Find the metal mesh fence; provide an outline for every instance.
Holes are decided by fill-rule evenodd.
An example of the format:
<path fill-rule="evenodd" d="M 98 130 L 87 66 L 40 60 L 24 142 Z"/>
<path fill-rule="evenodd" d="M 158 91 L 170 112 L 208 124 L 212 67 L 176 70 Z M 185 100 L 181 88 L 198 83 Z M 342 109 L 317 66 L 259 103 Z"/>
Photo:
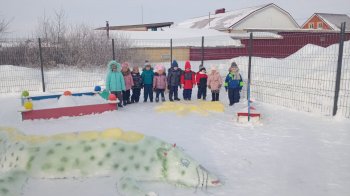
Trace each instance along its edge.
<path fill-rule="evenodd" d="M 38 41 L 37 43 L 35 39 L 15 39 L 11 40 L 0 40 L 0 71 L 1 75 L 0 82 L 0 93 L 18 92 L 22 91 L 24 86 L 30 91 L 42 91 L 41 73 L 39 61 Z"/>
<path fill-rule="evenodd" d="M 120 62 L 135 60 L 133 52 L 130 48 L 130 42 L 126 39 L 115 39 L 114 47 L 115 51 L 113 56 L 112 41 L 102 37 L 87 36 L 83 38 L 66 39 L 58 43 L 53 42 L 49 40 L 41 40 L 41 47 L 39 47 L 39 39 L 9 39 L 0 41 L 0 93 L 13 93 L 20 92 L 24 90 L 33 91 L 55 91 L 92 89 L 95 85 L 104 85 L 104 81 L 107 69 L 106 64 L 114 57 Z M 41 73 L 41 66 L 42 65 L 43 71 Z M 40 51 L 42 57 L 40 59 Z"/>
<path fill-rule="evenodd" d="M 283 106 L 303 111 L 322 113 L 328 115 L 332 114 L 337 66 L 338 50 L 338 45 L 333 45 L 326 48 L 310 44 L 305 46 L 301 45 L 297 42 L 287 45 L 275 45 L 267 42 L 262 44 L 255 44 L 253 50 L 251 90 L 254 98 L 259 101 Z M 280 54 L 288 57 L 279 59 L 277 58 L 264 58 L 255 56 L 262 56 L 278 48 Z M 294 40 L 305 39 L 315 39 L 310 35 L 295 35 Z M 291 55 L 288 54 L 292 47 L 296 47 L 303 48 Z M 237 58 L 236 61 L 240 64 L 247 65 L 247 60 L 243 58 Z M 247 66 L 243 66 L 243 69 L 247 70 Z"/>

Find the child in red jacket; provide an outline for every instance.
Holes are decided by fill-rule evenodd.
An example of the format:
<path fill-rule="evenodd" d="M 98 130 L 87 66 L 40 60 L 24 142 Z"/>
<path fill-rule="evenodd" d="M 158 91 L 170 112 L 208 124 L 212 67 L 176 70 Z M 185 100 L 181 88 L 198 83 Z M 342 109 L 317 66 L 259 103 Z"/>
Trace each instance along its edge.
<path fill-rule="evenodd" d="M 207 81 L 208 77 L 206 73 L 206 69 L 203 67 L 202 66 L 196 76 L 197 86 L 198 88 L 197 99 L 201 99 L 206 100 L 207 90 Z"/>
<path fill-rule="evenodd" d="M 184 100 L 191 100 L 192 90 L 193 86 L 195 86 L 196 85 L 195 74 L 196 73 L 191 70 L 191 65 L 189 61 L 186 61 L 185 66 L 185 71 L 182 73 L 181 78 L 181 84 L 183 89 L 183 96 Z"/>

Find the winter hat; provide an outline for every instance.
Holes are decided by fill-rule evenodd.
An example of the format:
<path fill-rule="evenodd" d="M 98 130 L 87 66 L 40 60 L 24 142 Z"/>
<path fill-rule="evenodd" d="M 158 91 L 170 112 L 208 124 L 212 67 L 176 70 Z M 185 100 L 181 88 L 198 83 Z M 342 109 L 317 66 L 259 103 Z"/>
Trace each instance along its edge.
<path fill-rule="evenodd" d="M 199 71 L 200 72 L 204 70 L 205 72 L 206 70 L 206 68 L 205 67 L 201 67 Z"/>
<path fill-rule="evenodd" d="M 231 63 L 231 68 L 238 67 L 238 65 L 234 62 Z"/>
<path fill-rule="evenodd" d="M 232 69 L 234 69 L 238 70 L 238 65 L 234 62 L 232 62 L 230 67 L 228 71 L 231 72 Z"/>
<path fill-rule="evenodd" d="M 145 60 L 145 62 L 144 67 L 148 66 L 152 66 L 151 65 L 148 60 Z"/>
<path fill-rule="evenodd" d="M 129 63 L 128 62 L 124 62 L 122 65 L 122 68 L 129 68 Z"/>
<path fill-rule="evenodd" d="M 199 70 L 200 72 L 203 67 L 204 67 L 201 63 L 199 66 Z"/>
<path fill-rule="evenodd" d="M 212 65 L 211 68 L 211 70 L 217 70 L 217 67 L 214 65 Z"/>
<path fill-rule="evenodd" d="M 191 69 L 191 66 L 190 61 L 186 61 L 185 65 L 185 69 Z"/>
<path fill-rule="evenodd" d="M 171 63 L 171 67 L 178 67 L 178 64 L 176 60 L 173 60 L 172 65 Z"/>
<path fill-rule="evenodd" d="M 156 65 L 155 68 L 156 71 L 165 70 L 165 67 L 162 65 Z"/>

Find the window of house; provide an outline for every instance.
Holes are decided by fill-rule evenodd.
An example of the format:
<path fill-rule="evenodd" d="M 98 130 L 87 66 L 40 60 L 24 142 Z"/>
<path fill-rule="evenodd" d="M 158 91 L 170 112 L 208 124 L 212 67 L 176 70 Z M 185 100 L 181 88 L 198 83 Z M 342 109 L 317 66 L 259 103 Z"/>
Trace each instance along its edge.
<path fill-rule="evenodd" d="M 323 23 L 322 22 L 318 22 L 317 26 L 318 24 L 317 28 L 318 26 L 318 29 L 323 29 Z"/>
<path fill-rule="evenodd" d="M 309 23 L 309 29 L 314 29 L 314 24 L 313 23 Z"/>

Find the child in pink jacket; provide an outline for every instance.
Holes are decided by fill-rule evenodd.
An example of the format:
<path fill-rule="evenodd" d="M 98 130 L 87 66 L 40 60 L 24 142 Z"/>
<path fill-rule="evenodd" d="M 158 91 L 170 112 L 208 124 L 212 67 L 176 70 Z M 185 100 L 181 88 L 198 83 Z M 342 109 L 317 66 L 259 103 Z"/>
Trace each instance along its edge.
<path fill-rule="evenodd" d="M 222 86 L 223 82 L 221 77 L 215 66 L 211 66 L 211 71 L 209 75 L 208 76 L 207 84 L 209 89 L 211 90 L 212 94 L 212 101 L 219 101 L 219 95 L 220 89 Z"/>
<path fill-rule="evenodd" d="M 155 68 L 156 72 L 153 79 L 153 87 L 156 93 L 156 102 L 159 102 L 159 96 L 161 93 L 161 98 L 164 103 L 165 99 L 164 93 L 167 86 L 167 79 L 165 71 L 165 67 L 162 65 L 156 65 Z"/>
<path fill-rule="evenodd" d="M 131 103 L 130 98 L 130 90 L 134 84 L 133 79 L 131 73 L 129 64 L 126 62 L 125 61 L 122 65 L 122 69 L 121 71 L 123 75 L 125 83 L 125 91 L 123 91 L 123 100 L 124 106 Z"/>

